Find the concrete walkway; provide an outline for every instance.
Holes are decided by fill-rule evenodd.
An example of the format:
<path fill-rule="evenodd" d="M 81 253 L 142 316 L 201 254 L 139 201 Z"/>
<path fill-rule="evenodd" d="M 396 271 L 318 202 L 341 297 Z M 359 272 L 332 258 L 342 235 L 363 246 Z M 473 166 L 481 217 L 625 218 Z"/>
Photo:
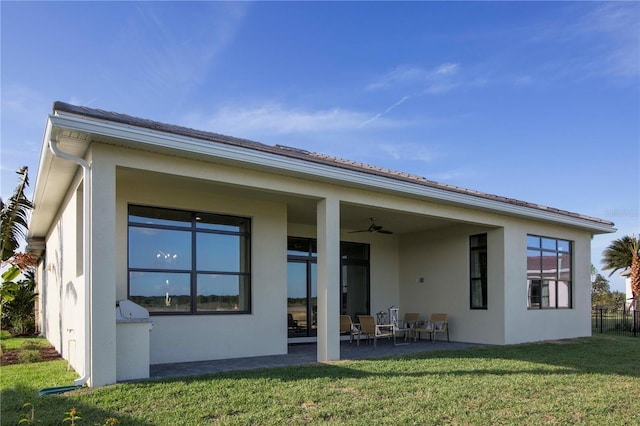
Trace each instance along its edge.
<path fill-rule="evenodd" d="M 150 374 L 152 379 L 156 379 L 191 376 L 239 370 L 243 370 L 312 364 L 317 362 L 317 347 L 315 343 L 297 344 L 288 346 L 288 354 L 278 355 L 205 361 L 163 364 L 155 364 L 150 366 Z M 340 346 L 341 360 L 349 360 L 368 359 L 439 350 L 449 350 L 464 349 L 472 347 L 481 347 L 486 345 L 456 342 L 439 342 L 421 341 L 395 345 L 390 340 L 381 340 L 377 342 L 377 348 L 363 340 L 358 347 L 355 342 L 351 344 L 347 341 L 342 341 Z"/>

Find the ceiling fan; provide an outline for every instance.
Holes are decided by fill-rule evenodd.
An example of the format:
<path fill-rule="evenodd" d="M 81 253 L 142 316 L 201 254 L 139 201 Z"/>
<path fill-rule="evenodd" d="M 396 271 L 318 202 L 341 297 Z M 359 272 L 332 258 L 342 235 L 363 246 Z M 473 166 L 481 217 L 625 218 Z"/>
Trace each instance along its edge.
<path fill-rule="evenodd" d="M 383 226 L 375 224 L 375 217 L 371 217 L 369 218 L 371 221 L 371 225 L 366 229 L 354 231 L 349 232 L 351 233 L 370 232 L 375 232 L 383 234 L 394 234 L 392 233 L 394 232 L 383 229 Z"/>

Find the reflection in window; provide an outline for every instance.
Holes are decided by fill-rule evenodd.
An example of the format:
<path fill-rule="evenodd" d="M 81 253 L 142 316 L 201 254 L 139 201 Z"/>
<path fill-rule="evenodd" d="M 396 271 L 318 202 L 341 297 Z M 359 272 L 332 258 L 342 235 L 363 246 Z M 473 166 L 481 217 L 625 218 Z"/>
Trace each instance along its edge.
<path fill-rule="evenodd" d="M 173 270 L 186 270 L 191 269 L 191 232 L 184 230 L 153 229 L 146 227 L 141 227 L 129 226 L 129 268 L 135 268 Z"/>
<path fill-rule="evenodd" d="M 470 236 L 470 305 L 471 309 L 487 309 L 487 233 Z"/>
<path fill-rule="evenodd" d="M 129 299 L 147 309 L 151 312 L 189 312 L 191 308 L 190 281 L 190 274 L 186 273 L 154 272 L 131 271 L 129 275 Z"/>
<path fill-rule="evenodd" d="M 197 281 L 197 308 L 198 312 L 237 312 L 243 307 L 249 302 L 244 300 L 248 294 L 248 277 L 236 275 L 204 274 L 198 274 Z"/>
<path fill-rule="evenodd" d="M 167 313 L 211 313 L 216 312 L 245 313 L 250 312 L 250 219 L 149 207 L 129 206 L 129 243 L 128 258 L 129 280 L 129 298 L 156 314 Z"/>
<path fill-rule="evenodd" d="M 527 266 L 528 308 L 536 309 L 555 308 L 571 308 L 572 288 L 571 242 L 569 241 L 529 235 L 527 239 Z"/>

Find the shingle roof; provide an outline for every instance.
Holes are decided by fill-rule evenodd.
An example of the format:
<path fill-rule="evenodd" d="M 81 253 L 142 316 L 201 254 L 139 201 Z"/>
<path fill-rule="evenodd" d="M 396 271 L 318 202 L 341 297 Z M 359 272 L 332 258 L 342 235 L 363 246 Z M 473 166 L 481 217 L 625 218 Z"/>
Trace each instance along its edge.
<path fill-rule="evenodd" d="M 53 104 L 53 112 L 59 111 L 136 127 L 213 142 L 231 145 L 330 166 L 393 179 L 428 187 L 518 206 L 540 210 L 613 226 L 613 222 L 568 211 L 506 197 L 491 194 L 429 180 L 424 177 L 322 154 L 282 145 L 273 146 L 249 140 L 155 121 L 83 106 L 77 106 L 58 101 Z"/>

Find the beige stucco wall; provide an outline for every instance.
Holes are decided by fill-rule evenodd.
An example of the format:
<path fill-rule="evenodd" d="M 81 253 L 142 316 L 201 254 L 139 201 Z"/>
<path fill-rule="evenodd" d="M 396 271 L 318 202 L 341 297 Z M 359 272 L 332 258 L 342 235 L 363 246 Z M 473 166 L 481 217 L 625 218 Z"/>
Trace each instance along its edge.
<path fill-rule="evenodd" d="M 91 293 L 91 376 L 89 380 L 90 385 L 97 386 L 114 383 L 117 377 L 116 361 L 117 341 L 115 315 L 116 290 L 115 285 L 117 267 L 116 256 L 120 249 L 116 243 L 116 171 L 117 157 L 111 148 L 97 144 L 92 146 L 88 156 L 91 166 L 92 189 L 91 194 L 91 270 L 92 276 Z"/>
<path fill-rule="evenodd" d="M 591 307 L 590 260 L 590 248 L 591 238 L 588 233 L 568 228 L 538 222 L 510 219 L 505 229 L 505 344 L 586 336 L 591 334 L 590 312 Z M 573 309 L 527 309 L 526 266 L 526 240 L 527 234 L 543 236 L 573 241 Z"/>
<path fill-rule="evenodd" d="M 82 203 L 82 197 L 76 189 L 78 185 L 77 180 L 69 192 L 57 217 L 46 238 L 46 256 L 39 275 L 38 289 L 40 302 L 39 315 L 41 332 L 79 374 L 83 374 L 84 348 L 84 277 L 78 264 L 81 254 L 77 250 L 82 247 L 77 244 L 79 235 L 77 227 L 78 203 Z"/>
<path fill-rule="evenodd" d="M 444 229 L 403 236 L 400 243 L 401 312 L 418 312 L 426 320 L 431 313 L 443 312 L 449 315 L 451 340 L 495 344 L 507 344 L 584 336 L 590 335 L 590 289 L 589 285 L 590 257 L 590 234 L 534 221 L 503 218 L 503 228 L 485 228 L 463 224 Z M 573 309 L 527 309 L 526 237 L 528 233 L 573 241 Z M 469 309 L 469 236 L 487 231 L 488 237 L 488 309 Z"/>
<path fill-rule="evenodd" d="M 504 309 L 500 302 L 503 290 L 500 274 L 501 263 L 498 253 L 501 247 L 500 239 L 501 229 L 490 229 L 475 225 L 461 224 L 446 228 L 429 231 L 402 237 L 400 246 L 401 312 L 415 312 L 421 314 L 421 319 L 428 319 L 432 313 L 448 313 L 451 339 L 458 341 L 498 344 L 503 343 L 503 325 Z M 469 308 L 469 235 L 488 232 L 488 310 L 473 310 Z"/>
<path fill-rule="evenodd" d="M 132 181 L 126 178 L 117 178 L 117 240 L 118 252 L 116 291 L 118 301 L 127 297 L 127 207 L 129 203 L 251 217 L 252 223 L 252 284 L 252 313 L 246 314 L 175 316 L 153 316 L 154 327 L 151 333 L 151 364 L 279 354 L 287 353 L 286 306 L 286 205 L 279 203 L 216 194 L 212 191 L 194 189 L 166 182 L 159 186 L 141 176 L 139 180 Z"/>

